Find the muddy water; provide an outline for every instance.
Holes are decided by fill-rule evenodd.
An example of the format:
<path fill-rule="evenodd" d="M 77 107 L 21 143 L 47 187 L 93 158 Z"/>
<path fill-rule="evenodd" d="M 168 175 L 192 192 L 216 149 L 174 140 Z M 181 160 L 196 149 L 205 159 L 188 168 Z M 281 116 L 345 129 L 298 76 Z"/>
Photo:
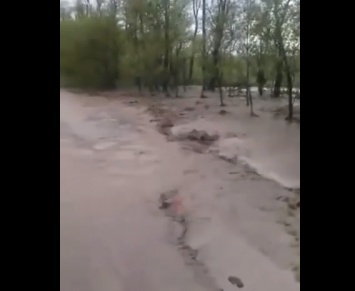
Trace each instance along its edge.
<path fill-rule="evenodd" d="M 80 97 L 61 91 L 61 169 L 60 188 L 61 224 L 60 228 L 61 260 L 61 291 L 134 291 L 141 290 L 154 291 L 203 290 L 186 267 L 171 241 L 166 225 L 168 221 L 163 217 L 157 208 L 157 198 L 163 183 L 157 183 L 155 177 L 160 160 L 158 153 L 147 141 L 153 137 L 148 133 L 143 133 L 139 127 L 144 118 L 140 119 L 139 112 L 126 112 L 123 108 L 116 116 L 101 99 L 92 98 L 88 101 Z"/>
<path fill-rule="evenodd" d="M 197 129 L 204 130 L 210 133 L 220 133 L 220 139 L 216 144 L 217 150 L 226 151 L 227 156 L 238 158 L 238 160 L 247 164 L 257 171 L 262 176 L 275 181 L 281 185 L 288 188 L 300 188 L 300 131 L 298 125 L 288 124 L 270 119 L 265 118 L 262 122 L 258 119 L 250 119 L 249 116 L 241 116 L 235 120 L 227 120 L 218 118 L 205 114 L 205 118 L 193 121 L 174 128 L 175 132 Z M 234 133 L 237 137 L 228 137 L 228 133 Z"/>
<path fill-rule="evenodd" d="M 289 124 L 282 119 L 273 117 L 272 111 L 279 107 L 287 105 L 286 100 L 261 100 L 257 98 L 254 101 L 254 110 L 259 116 L 259 118 L 250 118 L 249 113 L 249 108 L 245 106 L 245 102 L 244 98 L 225 98 L 227 114 L 222 116 L 217 113 L 222 109 L 219 106 L 218 96 L 211 95 L 209 99 L 200 100 L 196 91 L 191 91 L 189 98 L 182 98 L 179 100 L 170 100 L 164 101 L 169 108 L 176 108 L 176 110 L 184 112 L 184 108 L 193 107 L 194 111 L 189 114 L 194 116 L 190 119 L 187 115 L 186 119 L 180 127 L 186 127 L 192 129 L 200 129 L 211 133 L 216 132 L 220 135 L 222 142 L 222 146 L 231 155 L 233 154 L 254 168 L 257 172 L 263 176 L 273 180 L 282 185 L 289 188 L 300 188 L 300 131 L 299 124 Z M 232 138 L 228 138 L 232 132 L 237 138 Z"/>
<path fill-rule="evenodd" d="M 218 290 L 231 291 L 236 289 L 227 280 L 228 276 L 238 276 L 244 281 L 246 291 L 299 291 L 299 284 L 295 282 L 289 266 L 298 256 L 290 247 L 293 238 L 285 232 L 282 225 L 276 222 L 281 217 L 278 208 L 284 206 L 275 198 L 286 193 L 276 184 L 244 173 L 243 168 L 230 165 L 210 155 L 200 155 L 182 150 L 178 143 L 169 143 L 157 132 L 150 122 L 144 108 L 133 108 L 120 101 L 111 101 L 101 98 L 74 95 L 62 90 L 61 95 L 60 135 L 61 159 L 60 179 L 61 233 L 61 291 L 136 291 L 140 290 L 155 291 Z M 183 210 L 190 224 L 187 242 L 198 251 L 198 257 L 204 264 L 202 273 L 190 266 L 186 266 L 175 245 L 177 234 L 180 230 L 165 217 L 158 208 L 157 202 L 160 192 L 176 189 L 183 199 Z M 292 223 L 300 224 L 296 218 Z"/>
<path fill-rule="evenodd" d="M 256 170 L 261 175 L 270 179 L 274 180 L 285 187 L 292 188 L 300 188 L 300 132 L 298 124 L 289 124 L 272 119 L 265 119 L 261 122 L 257 119 L 251 119 L 243 120 L 242 118 L 235 124 L 235 129 L 240 132 L 247 132 L 246 136 L 243 140 L 242 145 L 244 152 L 241 156 L 241 160 L 243 160 Z"/>
<path fill-rule="evenodd" d="M 271 103 L 270 108 L 278 106 L 272 102 L 259 100 L 255 110 L 260 116 L 260 118 L 251 118 L 242 114 L 239 117 L 235 125 L 236 130 L 242 133 L 246 133 L 244 146 L 249 150 L 244 156 L 245 160 L 262 175 L 273 180 L 286 187 L 293 188 L 300 188 L 300 129 L 299 124 L 294 123 L 290 124 L 281 119 L 276 119 L 261 111 Z"/>

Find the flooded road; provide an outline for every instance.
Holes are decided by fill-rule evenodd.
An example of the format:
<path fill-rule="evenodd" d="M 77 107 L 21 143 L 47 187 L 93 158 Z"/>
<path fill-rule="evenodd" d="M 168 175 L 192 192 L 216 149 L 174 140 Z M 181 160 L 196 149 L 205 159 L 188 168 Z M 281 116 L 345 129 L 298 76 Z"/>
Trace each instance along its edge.
<path fill-rule="evenodd" d="M 290 264 L 296 261 L 299 255 L 291 245 L 293 238 L 278 221 L 283 214 L 278 210 L 284 206 L 276 198 L 285 194 L 285 190 L 274 183 L 251 174 L 245 174 L 241 166 L 228 164 L 211 155 L 200 155 L 182 150 L 178 143 L 169 143 L 155 129 L 145 108 L 129 106 L 123 101 L 87 96 L 83 96 L 61 91 L 60 108 L 60 273 L 61 291 L 217 291 L 232 291 L 236 288 L 227 281 L 228 276 L 238 276 L 243 280 L 245 291 L 299 291 L 299 286 L 290 269 Z M 199 262 L 197 268 L 187 265 L 176 244 L 176 239 L 180 230 L 158 208 L 158 198 L 160 193 L 171 190 L 179 192 L 184 201 L 184 212 L 190 224 L 187 241 L 196 251 Z M 289 225 L 299 226 L 299 217 L 295 215 Z"/>
<path fill-rule="evenodd" d="M 158 291 L 206 290 L 195 283 L 193 276 L 185 266 L 182 259 L 174 246 L 169 241 L 166 225 L 168 221 L 162 216 L 157 207 L 157 199 L 161 185 L 151 181 L 157 173 L 157 166 L 160 162 L 149 144 L 144 145 L 144 133 L 139 131 L 139 115 L 125 115 L 124 109 L 120 112 L 120 116 L 109 116 L 108 108 L 98 99 L 93 98 L 88 101 L 94 104 L 85 106 L 86 100 L 65 92 L 61 92 L 61 109 L 60 198 L 61 224 L 60 228 L 61 268 L 61 291 Z M 137 119 L 132 121 L 132 116 Z"/>

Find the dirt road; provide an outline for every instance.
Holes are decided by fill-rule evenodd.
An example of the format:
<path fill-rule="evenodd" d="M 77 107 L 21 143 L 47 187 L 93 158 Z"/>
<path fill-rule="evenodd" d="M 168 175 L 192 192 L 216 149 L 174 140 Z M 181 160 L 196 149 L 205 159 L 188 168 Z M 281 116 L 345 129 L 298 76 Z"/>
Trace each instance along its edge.
<path fill-rule="evenodd" d="M 150 117 L 143 108 L 131 107 L 121 101 L 110 101 L 104 98 L 81 96 L 61 91 L 60 136 L 60 205 L 61 291 L 198 291 L 237 290 L 227 279 L 231 275 L 240 277 L 245 285 L 243 290 L 264 291 L 299 291 L 299 284 L 295 280 L 288 264 L 297 256 L 289 246 L 291 238 L 277 221 L 277 217 L 271 210 L 264 214 L 260 209 L 260 204 L 268 205 L 284 192 L 268 181 L 245 182 L 238 189 L 228 175 L 233 167 L 208 155 L 198 155 L 183 151 L 178 143 L 168 143 L 149 121 Z M 180 193 L 184 200 L 183 210 L 191 221 L 191 231 L 186 239 L 198 252 L 199 261 L 188 267 L 176 244 L 181 228 L 169 219 L 158 208 L 158 197 L 161 192 L 175 190 Z M 261 199 L 243 195 L 261 188 L 272 193 Z M 242 187 L 250 188 L 237 199 L 227 196 Z"/>

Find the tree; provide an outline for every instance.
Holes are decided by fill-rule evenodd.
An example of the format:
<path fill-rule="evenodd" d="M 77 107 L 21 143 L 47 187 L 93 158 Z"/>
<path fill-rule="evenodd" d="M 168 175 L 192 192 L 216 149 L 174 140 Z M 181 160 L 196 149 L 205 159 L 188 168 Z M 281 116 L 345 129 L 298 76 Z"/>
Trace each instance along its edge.
<path fill-rule="evenodd" d="M 246 0 L 245 5 L 245 18 L 246 16 L 245 23 L 245 43 L 246 65 L 246 93 L 247 105 L 250 106 L 250 115 L 252 116 L 256 116 L 256 115 L 253 110 L 253 101 L 251 92 L 250 87 L 250 44 L 251 28 L 253 19 L 253 15 L 252 6 L 254 3 L 250 2 L 253 0 Z"/>
<path fill-rule="evenodd" d="M 202 0 L 202 36 L 203 34 L 202 43 L 202 88 L 200 96 L 201 98 L 205 98 L 204 91 L 206 88 L 206 0 Z"/>
<path fill-rule="evenodd" d="M 194 26 L 194 31 L 192 41 L 192 50 L 189 63 L 188 83 L 191 84 L 192 81 L 193 71 L 194 62 L 196 50 L 196 38 L 198 31 L 199 23 L 198 18 L 199 10 L 201 6 L 201 0 L 192 0 L 192 7 L 194 22 L 195 28 Z"/>
<path fill-rule="evenodd" d="M 299 85 L 299 0 L 213 0 L 208 3 L 204 0 L 77 0 L 73 3 L 60 1 L 60 29 L 61 33 L 60 64 L 62 80 L 74 86 L 90 87 L 110 89 L 119 86 L 129 86 L 136 85 L 142 94 L 147 90 L 154 94 L 160 91 L 169 97 L 171 89 L 175 89 L 175 96 L 179 95 L 179 86 L 193 83 L 202 85 L 201 98 L 205 97 L 205 90 L 218 88 L 221 107 L 225 104 L 222 87 L 228 84 L 233 87 L 246 88 L 246 100 L 253 117 L 253 97 L 249 88 L 257 83 L 259 95 L 263 95 L 263 88 L 272 82 L 276 96 L 285 82 L 287 88 L 289 103 L 289 119 L 292 120 L 292 88 Z M 202 9 L 202 20 L 198 14 Z M 200 34 L 200 21 L 203 30 Z"/>
<path fill-rule="evenodd" d="M 273 14 L 275 21 L 275 37 L 274 41 L 276 46 L 278 50 L 284 66 L 287 81 L 288 101 L 288 120 L 292 121 L 293 117 L 293 96 L 292 94 L 293 84 L 291 68 L 288 54 L 285 42 L 286 42 L 285 29 L 286 31 L 286 23 L 289 19 L 291 8 L 290 10 L 291 0 L 285 0 L 287 1 L 279 0 L 273 0 Z"/>

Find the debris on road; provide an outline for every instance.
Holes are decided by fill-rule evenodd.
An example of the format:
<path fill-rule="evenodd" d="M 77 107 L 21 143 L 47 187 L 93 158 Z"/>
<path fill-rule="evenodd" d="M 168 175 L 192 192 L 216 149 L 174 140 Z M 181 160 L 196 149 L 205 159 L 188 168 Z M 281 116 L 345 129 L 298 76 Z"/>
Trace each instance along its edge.
<path fill-rule="evenodd" d="M 233 276 L 229 276 L 228 279 L 229 282 L 233 285 L 237 286 L 239 288 L 243 288 L 244 286 L 244 285 L 241 279 L 237 277 Z"/>

